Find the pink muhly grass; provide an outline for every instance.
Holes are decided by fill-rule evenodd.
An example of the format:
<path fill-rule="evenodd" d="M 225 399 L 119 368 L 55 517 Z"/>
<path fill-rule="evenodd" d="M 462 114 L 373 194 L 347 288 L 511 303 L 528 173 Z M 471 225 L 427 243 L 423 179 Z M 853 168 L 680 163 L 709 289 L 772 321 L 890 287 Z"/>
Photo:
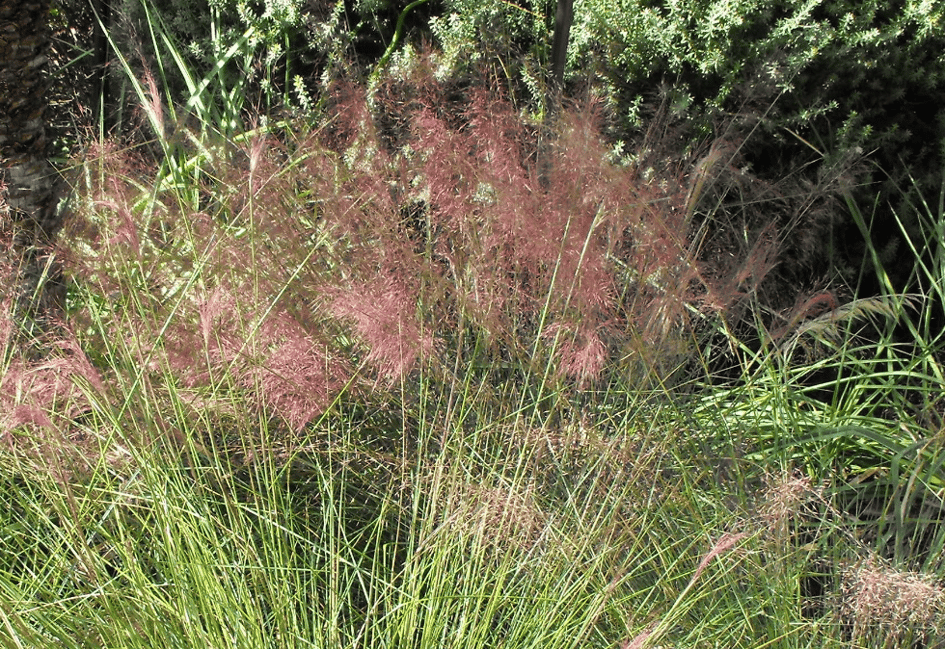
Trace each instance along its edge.
<path fill-rule="evenodd" d="M 333 117 L 327 128 L 326 137 L 327 144 L 334 150 L 339 151 L 349 150 L 361 143 L 376 141 L 377 135 L 367 98 L 366 89 L 348 81 L 339 81 L 333 85 L 329 94 L 329 108 Z"/>
<path fill-rule="evenodd" d="M 642 649 L 651 636 L 657 631 L 657 624 L 653 623 L 631 640 L 626 640 L 620 644 L 620 649 Z"/>
<path fill-rule="evenodd" d="M 127 269 L 134 264 L 146 264 L 154 254 L 154 241 L 134 207 L 139 200 L 142 186 L 147 186 L 149 170 L 148 163 L 110 139 L 89 143 L 84 162 L 90 170 L 86 177 L 89 183 L 76 202 L 72 217 L 66 221 L 57 246 L 57 253 L 76 278 L 83 284 L 96 287 L 106 294 L 117 294 L 123 291 L 129 280 Z"/>
<path fill-rule="evenodd" d="M 140 107 L 146 114 L 149 122 L 158 139 L 163 139 L 165 136 L 165 121 L 163 104 L 160 92 L 154 75 L 148 66 L 144 64 L 143 68 L 144 96 L 144 103 Z M 144 56 L 139 52 L 140 60 L 145 61 Z"/>
<path fill-rule="evenodd" d="M 616 294 L 613 263 L 608 257 L 618 244 L 622 205 L 630 203 L 626 179 L 607 168 L 602 144 L 579 125 L 595 120 L 574 119 L 575 127 L 562 138 L 561 155 L 547 192 L 541 188 L 533 171 L 526 166 L 527 155 L 520 144 L 522 124 L 506 103 L 490 101 L 481 94 L 475 96 L 468 111 L 468 129 L 461 131 L 453 130 L 431 110 L 420 111 L 415 122 L 418 150 L 426 152 L 422 178 L 428 183 L 432 217 L 450 244 L 441 247 L 454 272 L 456 298 L 467 317 L 493 331 L 496 340 L 504 338 L 494 327 L 511 329 L 522 314 L 536 320 L 547 303 L 551 311 L 574 320 L 596 321 L 614 316 Z M 606 353 L 596 334 L 582 336 L 586 343 L 567 342 L 560 348 L 565 356 L 561 367 L 585 381 L 605 367 Z"/>
<path fill-rule="evenodd" d="M 102 393 L 105 389 L 99 374 L 92 366 L 74 338 L 67 337 L 51 343 L 51 347 L 56 351 L 48 357 L 38 362 L 15 357 L 7 366 L 0 382 L 0 403 L 6 415 L 1 425 L 8 431 L 25 424 L 52 426 L 53 422 L 49 415 L 55 415 L 55 419 L 70 419 L 91 408 L 83 389 L 76 384 L 77 380 L 87 383 L 89 389 Z"/>
<path fill-rule="evenodd" d="M 337 360 L 353 351 L 335 334 L 340 323 L 354 331 L 367 366 L 384 381 L 395 381 L 412 371 L 421 360 L 457 340 L 459 324 L 485 344 L 476 351 L 528 363 L 539 342 L 557 338 L 554 360 L 560 375 L 584 387 L 639 347 L 660 348 L 688 325 L 692 308 L 724 309 L 751 293 L 773 263 L 775 249 L 762 240 L 745 261 L 722 271 L 691 242 L 685 175 L 647 182 L 638 168 L 613 166 L 600 129 L 600 104 L 575 105 L 562 112 L 548 184 L 539 183 L 535 162 L 535 127 L 492 91 L 441 86 L 431 76 L 400 80 L 404 94 L 379 92 L 370 104 L 363 88 L 338 83 L 330 99 L 333 118 L 327 128 L 291 139 L 269 134 L 232 147 L 232 155 L 206 161 L 206 211 L 188 214 L 180 201 L 158 199 L 146 225 L 132 210 L 140 165 L 102 144 L 103 166 L 117 172 L 94 180 L 92 203 L 104 212 L 85 234 L 100 257 L 89 262 L 85 278 L 106 294 L 136 290 L 122 274 L 123 254 L 142 264 L 149 286 L 174 283 L 197 267 L 210 285 L 224 287 L 186 301 L 165 335 L 169 364 L 185 381 L 199 383 L 226 366 L 245 374 L 245 385 L 258 385 L 266 403 L 277 403 L 279 377 L 297 373 L 319 404 L 344 373 Z M 252 319 L 272 309 L 271 319 L 290 312 L 297 328 L 278 336 Z M 296 396 L 277 407 L 296 426 L 318 409 Z M 403 213 L 415 203 L 423 206 L 417 223 Z M 725 166 L 705 163 L 697 172 L 705 176 Z M 270 367 L 268 378 L 251 368 Z"/>
<path fill-rule="evenodd" d="M 11 298 L 5 298 L 0 304 L 0 354 L 6 354 L 9 349 L 12 342 L 16 325 L 12 316 L 13 310 L 13 302 Z M 0 271 L 0 277 L 5 278 L 11 274 L 9 270 Z"/>
<path fill-rule="evenodd" d="M 196 326 L 189 329 L 187 319 L 183 317 L 166 344 L 170 365 L 190 388 L 219 383 L 228 372 L 237 385 L 247 390 L 258 406 L 271 408 L 274 414 L 284 419 L 294 430 L 298 430 L 322 413 L 347 380 L 349 371 L 345 363 L 285 310 L 277 309 L 267 314 L 261 324 L 256 323 L 257 317 L 247 304 L 241 304 L 230 289 L 221 285 L 196 302 Z"/>
<path fill-rule="evenodd" d="M 741 533 L 724 533 L 700 562 L 690 582 L 690 586 L 696 582 L 708 566 L 714 559 L 723 554 L 736 547 L 738 543 L 751 535 L 745 531 Z"/>
<path fill-rule="evenodd" d="M 772 224 L 768 224 L 759 232 L 754 235 L 754 241 L 744 258 L 732 257 L 732 264 L 720 264 L 717 259 L 713 267 L 703 264 L 709 272 L 703 277 L 706 294 L 702 304 L 709 310 L 718 313 L 729 312 L 737 302 L 751 296 L 755 296 L 765 280 L 776 266 L 779 249 L 779 244 L 776 230 Z M 718 275 L 714 279 L 711 274 Z"/>
<path fill-rule="evenodd" d="M 30 426 L 36 428 L 44 428 L 53 429 L 54 425 L 49 417 L 43 409 L 37 405 L 20 403 L 13 406 L 11 411 L 7 413 L 2 422 L 3 429 L 7 432 L 23 426 Z"/>
<path fill-rule="evenodd" d="M 267 350 L 260 365 L 252 365 L 245 371 L 243 381 L 258 390 L 260 399 L 272 407 L 275 412 L 286 420 L 294 430 L 299 430 L 323 412 L 342 385 L 345 365 L 331 355 L 325 345 L 319 344 L 288 314 L 281 312 L 267 320 L 260 332 L 260 340 Z"/>
<path fill-rule="evenodd" d="M 231 352 L 221 351 L 221 348 L 231 348 L 238 343 L 238 332 L 236 328 L 238 320 L 238 304 L 232 293 L 222 286 L 218 286 L 206 297 L 197 301 L 197 312 L 201 337 L 205 349 L 209 358 L 220 358 L 226 361 L 232 360 Z"/>
<path fill-rule="evenodd" d="M 338 290 L 330 306 L 331 312 L 338 318 L 352 322 L 356 332 L 368 349 L 365 361 L 375 367 L 380 377 L 390 382 L 398 381 L 411 371 L 420 359 L 432 353 L 435 347 L 433 336 L 424 330 L 417 317 L 417 302 L 416 289 L 409 286 L 404 280 L 397 277 L 387 276 L 344 290 Z"/>
<path fill-rule="evenodd" d="M 110 182 L 113 188 L 112 198 L 99 200 L 97 205 L 114 213 L 117 217 L 117 221 L 112 228 L 114 233 L 107 243 L 112 245 L 119 244 L 127 246 L 137 260 L 141 258 L 141 242 L 135 221 L 125 195 L 126 188 L 122 186 L 118 179 L 113 178 Z"/>
<path fill-rule="evenodd" d="M 561 323 L 553 323 L 542 335 L 547 339 L 553 340 L 558 339 L 558 372 L 563 376 L 576 379 L 579 387 L 584 388 L 601 374 L 609 358 L 607 349 L 598 331 L 591 327 L 580 325 L 573 331 Z"/>
<path fill-rule="evenodd" d="M 713 560 L 736 547 L 740 541 L 750 536 L 746 531 L 742 533 L 726 533 L 721 536 L 700 562 L 695 572 L 685 588 L 677 598 L 673 608 L 681 602 L 698 581 L 704 571 Z M 671 623 L 672 617 L 670 611 L 665 618 L 650 625 L 631 640 L 627 640 L 620 644 L 621 649 L 643 649 L 651 639 L 658 639 Z"/>
<path fill-rule="evenodd" d="M 798 294 L 794 306 L 785 313 L 777 314 L 781 323 L 778 327 L 773 327 L 769 335 L 772 340 L 777 341 L 783 338 L 797 329 L 800 324 L 805 321 L 837 308 L 838 304 L 836 296 L 831 291 L 821 291 L 813 295 Z"/>

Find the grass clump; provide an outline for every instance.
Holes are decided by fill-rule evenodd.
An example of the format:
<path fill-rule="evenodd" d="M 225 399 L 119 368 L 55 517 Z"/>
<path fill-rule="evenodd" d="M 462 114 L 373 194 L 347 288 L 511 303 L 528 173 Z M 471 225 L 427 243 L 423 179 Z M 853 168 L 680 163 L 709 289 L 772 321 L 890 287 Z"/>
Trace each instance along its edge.
<path fill-rule="evenodd" d="M 802 232 L 799 214 L 844 184 L 837 178 L 797 199 L 765 202 L 779 187 L 738 171 L 737 146 L 723 137 L 701 151 L 675 152 L 653 132 L 633 162 L 616 163 L 599 133 L 602 109 L 593 99 L 562 112 L 550 167 L 539 183 L 535 124 L 492 90 L 436 79 L 422 56 L 368 92 L 336 83 L 316 124 L 275 120 L 245 126 L 236 107 L 223 118 L 192 97 L 195 129 L 147 77 L 134 88 L 157 141 L 136 147 L 100 136 L 75 165 L 75 213 L 59 249 L 72 272 L 68 316 L 40 360 L 4 353 L 2 448 L 0 452 L 0 620 L 10 647 L 635 647 L 884 645 L 895 627 L 897 641 L 918 643 L 941 629 L 941 474 L 935 394 L 940 378 L 938 337 L 901 291 L 839 304 L 840 291 L 815 290 L 790 305 L 776 261 L 789 234 Z M 912 241 L 923 268 L 914 289 L 941 284 L 932 236 Z M 768 204 L 791 227 L 750 227 Z"/>

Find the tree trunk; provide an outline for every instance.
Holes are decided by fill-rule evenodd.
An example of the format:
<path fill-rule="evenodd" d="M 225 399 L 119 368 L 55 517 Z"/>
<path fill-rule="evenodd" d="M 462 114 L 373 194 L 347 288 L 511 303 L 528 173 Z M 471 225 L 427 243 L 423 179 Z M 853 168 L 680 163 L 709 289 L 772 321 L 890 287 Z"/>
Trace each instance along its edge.
<path fill-rule="evenodd" d="M 556 5 L 555 23 L 551 51 L 551 68 L 546 87 L 545 109 L 539 137 L 538 158 L 538 171 L 540 184 L 544 189 L 548 188 L 552 166 L 551 161 L 555 122 L 560 111 L 564 75 L 570 31 L 573 20 L 573 0 L 557 0 Z"/>
<path fill-rule="evenodd" d="M 558 0 L 556 6 L 555 25 L 553 35 L 551 58 L 551 80 L 549 87 L 551 111 L 555 114 L 560 106 L 561 94 L 563 87 L 564 72 L 566 63 L 570 31 L 573 20 L 573 0 Z"/>
<path fill-rule="evenodd" d="M 17 328 L 23 340 L 34 341 L 58 319 L 61 313 L 63 292 L 59 271 L 51 253 L 51 245 L 63 221 L 57 207 L 57 175 L 47 159 L 47 140 L 45 130 L 45 109 L 48 101 L 46 68 L 49 43 L 49 0 L 0 0 L 0 175 L 6 191 L 2 228 L 7 250 L 12 287 L 6 298 L 11 300 Z"/>

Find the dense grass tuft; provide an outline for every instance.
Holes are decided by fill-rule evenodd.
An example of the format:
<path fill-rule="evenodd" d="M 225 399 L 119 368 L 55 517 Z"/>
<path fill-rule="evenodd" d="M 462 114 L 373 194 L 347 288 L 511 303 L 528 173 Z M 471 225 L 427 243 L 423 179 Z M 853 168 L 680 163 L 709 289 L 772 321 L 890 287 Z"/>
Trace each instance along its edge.
<path fill-rule="evenodd" d="M 656 122 L 636 152 L 616 155 L 601 134 L 605 110 L 593 97 L 562 112 L 539 183 L 536 121 L 491 88 L 436 79 L 423 56 L 367 89 L 341 83 L 307 120 L 250 118 L 223 76 L 201 79 L 156 27 L 153 72 L 121 59 L 143 117 L 136 134 L 93 138 L 74 167 L 74 213 L 57 252 L 70 268 L 69 310 L 40 359 L 22 359 L 9 345 L 9 307 L 0 321 L 4 376 L 0 384 L 0 624 L 9 647 L 504 647 L 759 647 L 919 646 L 943 632 L 943 496 L 941 330 L 922 300 L 942 297 L 941 208 L 919 205 L 921 232 L 902 229 L 919 269 L 904 291 L 889 285 L 880 297 L 852 299 L 826 285 L 786 294 L 781 263 L 794 235 L 817 233 L 802 214 L 841 204 L 846 166 L 816 188 L 759 180 L 741 168 L 732 132 L 696 151 L 676 149 L 667 124 Z M 172 64 L 189 83 L 191 97 L 177 104 L 158 81 Z M 884 271 L 866 219 L 852 202 L 878 275 Z"/>

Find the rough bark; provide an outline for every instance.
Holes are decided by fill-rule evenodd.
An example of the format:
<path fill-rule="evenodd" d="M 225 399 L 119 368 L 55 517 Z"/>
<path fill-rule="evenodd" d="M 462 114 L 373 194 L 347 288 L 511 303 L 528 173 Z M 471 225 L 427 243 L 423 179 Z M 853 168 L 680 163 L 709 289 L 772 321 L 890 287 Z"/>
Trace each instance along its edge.
<path fill-rule="evenodd" d="M 0 0 L 0 172 L 5 189 L 6 210 L 3 216 L 3 232 L 8 252 L 9 270 L 13 285 L 6 288 L 20 332 L 27 340 L 35 339 L 59 317 L 63 295 L 58 269 L 51 252 L 51 245 L 63 222 L 58 209 L 57 174 L 48 161 L 45 125 L 48 88 L 46 70 L 50 40 L 48 25 L 50 0 Z"/>

